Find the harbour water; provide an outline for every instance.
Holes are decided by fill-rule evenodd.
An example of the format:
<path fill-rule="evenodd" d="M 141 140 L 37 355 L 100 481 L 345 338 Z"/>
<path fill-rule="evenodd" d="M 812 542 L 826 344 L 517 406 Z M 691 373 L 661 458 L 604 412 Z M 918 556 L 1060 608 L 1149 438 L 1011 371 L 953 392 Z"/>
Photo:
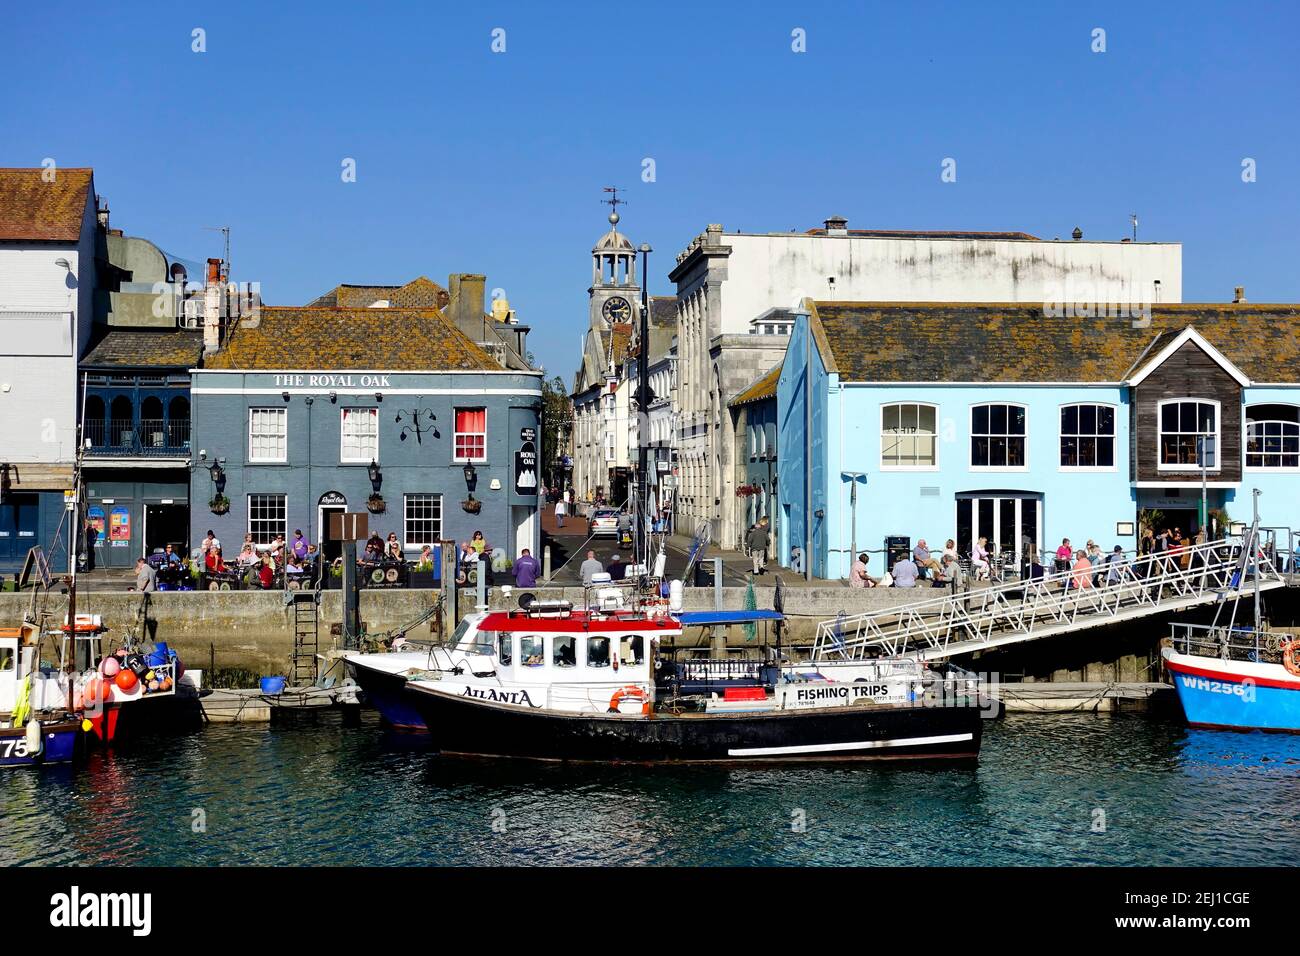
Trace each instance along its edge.
<path fill-rule="evenodd" d="M 1012 716 L 989 726 L 977 768 L 848 765 L 739 769 L 567 766 L 438 758 L 418 736 L 387 734 L 369 712 L 357 728 L 327 718 L 300 726 L 215 725 L 187 737 L 141 741 L 123 754 L 96 754 L 80 770 L 9 771 L 0 777 L 0 864 L 262 865 L 737 864 L 810 865 L 1293 865 L 1300 857 L 1300 824 L 1293 810 L 1300 787 L 1300 737 L 1188 730 L 1177 723 L 1135 716 Z"/>

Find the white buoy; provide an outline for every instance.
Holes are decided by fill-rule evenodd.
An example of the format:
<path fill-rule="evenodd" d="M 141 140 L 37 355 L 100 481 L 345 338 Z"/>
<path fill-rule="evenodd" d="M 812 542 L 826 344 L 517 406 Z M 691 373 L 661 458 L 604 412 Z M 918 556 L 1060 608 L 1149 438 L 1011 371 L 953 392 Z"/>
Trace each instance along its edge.
<path fill-rule="evenodd" d="M 669 597 L 669 606 L 671 611 L 675 613 L 680 612 L 683 606 L 683 597 L 684 585 L 681 580 L 675 579 L 670 582 Z"/>
<path fill-rule="evenodd" d="M 43 736 L 41 722 L 35 718 L 31 718 L 26 725 L 26 746 L 28 755 L 33 757 L 39 755 L 43 748 Z"/>

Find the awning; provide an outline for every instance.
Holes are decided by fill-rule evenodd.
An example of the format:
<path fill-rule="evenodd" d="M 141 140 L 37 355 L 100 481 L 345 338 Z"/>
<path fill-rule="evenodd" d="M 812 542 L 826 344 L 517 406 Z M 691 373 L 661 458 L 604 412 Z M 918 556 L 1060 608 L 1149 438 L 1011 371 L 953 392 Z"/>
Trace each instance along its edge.
<path fill-rule="evenodd" d="M 736 610 L 734 611 L 700 611 L 679 613 L 675 616 L 683 626 L 715 626 L 754 623 L 761 621 L 779 621 L 784 619 L 780 612 L 772 610 Z"/>

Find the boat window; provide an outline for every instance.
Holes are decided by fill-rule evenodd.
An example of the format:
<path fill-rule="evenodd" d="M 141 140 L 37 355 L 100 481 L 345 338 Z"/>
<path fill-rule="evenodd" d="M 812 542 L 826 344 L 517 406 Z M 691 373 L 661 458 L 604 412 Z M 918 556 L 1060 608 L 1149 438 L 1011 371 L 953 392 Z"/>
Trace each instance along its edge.
<path fill-rule="evenodd" d="M 472 644 L 467 647 L 466 652 L 487 655 L 493 654 L 498 640 L 499 632 L 493 631 L 480 631 L 475 634 Z"/>
<path fill-rule="evenodd" d="M 512 660 L 511 648 L 512 634 L 508 632 L 499 633 L 498 642 L 498 656 L 499 662 L 503 665 L 510 665 Z"/>
<path fill-rule="evenodd" d="M 466 617 L 458 624 L 453 633 L 450 640 L 453 646 L 458 645 L 464 637 L 471 625 L 471 617 Z"/>
<path fill-rule="evenodd" d="M 532 635 L 520 637 L 520 651 L 521 665 L 527 667 L 536 667 L 543 666 L 545 661 L 544 652 L 544 642 L 541 636 Z"/>
<path fill-rule="evenodd" d="M 555 667 L 569 668 L 576 665 L 576 637 L 569 635 L 556 635 L 553 640 L 553 655 L 552 660 Z"/>
<path fill-rule="evenodd" d="M 610 663 L 610 639 L 605 637 L 587 637 L 587 667 L 608 667 Z"/>
<path fill-rule="evenodd" d="M 16 669 L 14 652 L 12 648 L 4 647 L 0 649 L 0 672 L 5 672 L 11 670 Z"/>
<path fill-rule="evenodd" d="M 644 663 L 644 638 L 640 635 L 625 635 L 620 640 L 620 648 L 619 659 L 622 664 L 629 664 L 640 665 Z"/>

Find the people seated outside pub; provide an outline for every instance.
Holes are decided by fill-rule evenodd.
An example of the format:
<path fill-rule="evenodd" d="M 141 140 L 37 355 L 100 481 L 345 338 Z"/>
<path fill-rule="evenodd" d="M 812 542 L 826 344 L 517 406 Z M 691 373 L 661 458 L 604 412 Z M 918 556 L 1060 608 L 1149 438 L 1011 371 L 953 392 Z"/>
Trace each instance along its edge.
<path fill-rule="evenodd" d="M 217 546 L 209 549 L 205 556 L 205 568 L 209 573 L 222 574 L 226 572 L 227 568 L 222 556 L 221 548 Z"/>
<path fill-rule="evenodd" d="M 1067 538 L 1063 538 L 1061 546 L 1056 550 L 1055 567 L 1056 572 L 1063 572 L 1069 570 L 1073 552 L 1070 540 Z"/>
<path fill-rule="evenodd" d="M 989 554 L 987 548 L 987 536 L 981 536 L 975 543 L 972 549 L 970 563 L 973 576 L 978 580 L 983 579 L 987 580 L 990 576 Z"/>
<path fill-rule="evenodd" d="M 913 560 L 920 572 L 930 571 L 936 573 L 940 570 L 940 562 L 933 557 L 924 539 L 919 539 L 913 551 Z"/>
<path fill-rule="evenodd" d="M 370 535 L 366 542 L 362 559 L 365 563 L 378 563 L 384 557 L 384 542 L 376 531 Z"/>
<path fill-rule="evenodd" d="M 302 529 L 296 529 L 294 533 L 294 539 L 290 548 L 294 557 L 297 559 L 300 565 L 306 559 L 310 545 L 303 535 Z"/>
<path fill-rule="evenodd" d="M 418 564 L 423 565 L 431 565 L 433 561 L 433 550 L 431 545 L 426 544 L 422 548 L 418 560 Z"/>
<path fill-rule="evenodd" d="M 849 586 L 853 588 L 873 588 L 877 586 L 877 582 L 868 575 L 867 568 L 869 561 L 869 555 L 864 552 L 859 554 L 850 569 Z"/>
<path fill-rule="evenodd" d="M 1105 583 L 1109 586 L 1118 584 L 1122 580 L 1124 564 L 1124 557 L 1122 545 L 1115 545 L 1112 551 L 1105 559 Z"/>
<path fill-rule="evenodd" d="M 283 535 L 277 533 L 271 543 L 269 551 L 275 565 L 282 566 L 284 562 L 286 550 L 286 543 Z"/>
<path fill-rule="evenodd" d="M 173 566 L 180 567 L 183 563 L 181 557 L 175 553 L 172 545 L 169 543 L 164 545 L 164 551 L 162 557 L 162 563 L 167 566 Z"/>
<path fill-rule="evenodd" d="M 523 588 L 532 588 L 536 586 L 538 577 L 541 571 L 540 564 L 531 554 L 529 548 L 524 548 L 519 557 L 514 563 L 513 568 L 516 586 Z"/>
<path fill-rule="evenodd" d="M 911 588 L 916 586 L 917 579 L 919 572 L 917 567 L 910 557 L 904 556 L 894 564 L 892 569 L 893 585 L 900 588 Z"/>
<path fill-rule="evenodd" d="M 959 561 L 960 557 L 956 547 L 956 541 L 950 538 L 946 540 L 940 560 L 942 565 L 942 558 L 951 556 L 954 561 Z"/>
<path fill-rule="evenodd" d="M 605 569 L 601 563 L 596 557 L 594 551 L 590 550 L 586 552 L 586 560 L 579 566 L 583 584 L 586 587 L 590 587 L 592 583 L 593 575 L 603 573 Z"/>
<path fill-rule="evenodd" d="M 470 544 L 474 551 L 478 554 L 482 555 L 487 548 L 487 542 L 481 530 L 476 530 L 473 534 Z"/>
<path fill-rule="evenodd" d="M 965 573 L 962 569 L 959 561 L 956 556 L 945 551 L 943 555 L 939 571 L 934 583 L 935 588 L 949 586 L 956 590 L 962 590 L 966 586 Z"/>
<path fill-rule="evenodd" d="M 252 539 L 251 535 L 245 537 L 243 546 L 236 559 L 237 563 L 242 566 L 251 566 L 259 560 L 255 544 Z"/>
<path fill-rule="evenodd" d="M 257 579 L 262 589 L 268 590 L 273 588 L 275 579 L 275 560 L 269 553 L 263 559 L 257 570 Z"/>
<path fill-rule="evenodd" d="M 220 542 L 213 530 L 209 529 L 201 544 L 201 555 L 205 560 L 212 549 L 220 547 Z"/>
<path fill-rule="evenodd" d="M 403 550 L 396 534 L 391 532 L 388 537 L 387 546 L 387 550 L 385 556 L 387 560 L 400 562 L 404 560 L 404 555 Z"/>
<path fill-rule="evenodd" d="M 1100 546 L 1095 543 L 1092 539 L 1089 539 L 1084 550 L 1090 563 L 1094 570 L 1092 581 L 1094 587 L 1100 586 L 1102 573 L 1103 573 L 1101 565 L 1105 557 L 1102 552 Z"/>
<path fill-rule="evenodd" d="M 1084 550 L 1078 550 L 1075 555 L 1075 559 L 1072 570 L 1071 586 L 1075 589 L 1088 589 L 1093 587 L 1092 576 L 1092 564 L 1089 560 Z"/>
<path fill-rule="evenodd" d="M 618 553 L 612 555 L 610 563 L 605 570 L 609 573 L 611 581 L 621 581 L 625 579 L 626 575 L 626 566 L 622 561 Z"/>

